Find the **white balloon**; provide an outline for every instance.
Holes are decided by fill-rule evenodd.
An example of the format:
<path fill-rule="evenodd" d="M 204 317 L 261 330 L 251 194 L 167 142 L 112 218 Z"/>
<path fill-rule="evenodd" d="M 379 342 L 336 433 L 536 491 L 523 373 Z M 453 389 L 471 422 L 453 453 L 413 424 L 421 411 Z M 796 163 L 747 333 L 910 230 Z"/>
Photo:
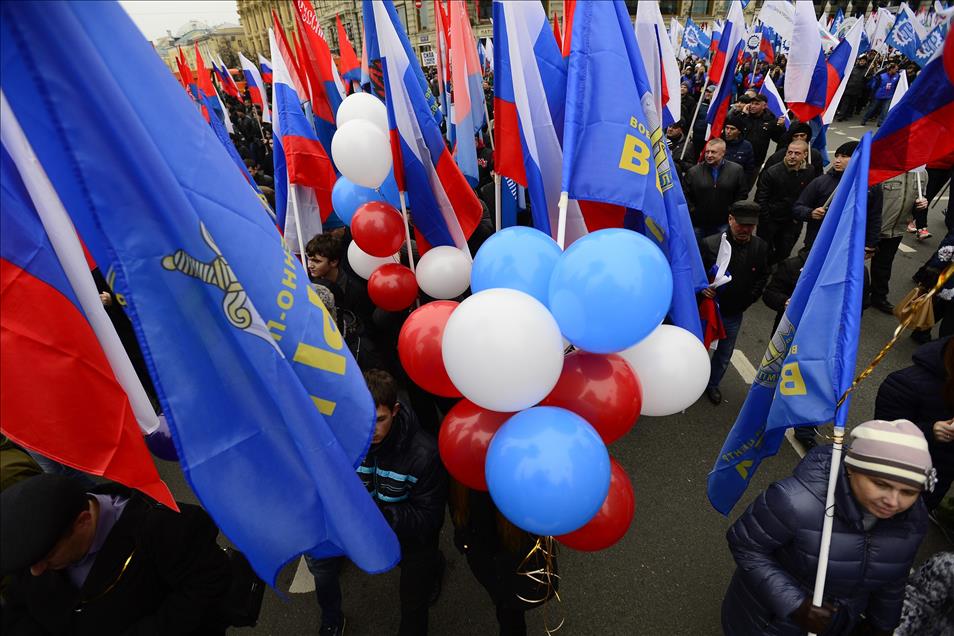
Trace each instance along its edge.
<path fill-rule="evenodd" d="M 332 158 L 339 171 L 347 178 L 358 185 L 370 188 L 378 188 L 388 175 L 392 165 L 391 151 L 387 135 L 374 124 L 366 120 L 350 120 L 338 128 L 333 137 L 331 146 Z"/>
<path fill-rule="evenodd" d="M 462 294 L 469 287 L 472 262 L 468 254 L 453 246 L 439 246 L 430 249 L 420 259 L 417 265 L 416 274 L 419 287 L 426 294 L 436 299 L 452 299 Z"/>
<path fill-rule="evenodd" d="M 679 327 L 664 324 L 659 326 L 644 339 L 635 345 L 619 353 L 636 372 L 642 387 L 642 400 L 641 416 L 666 416 L 682 411 L 694 403 L 703 393 L 709 380 L 710 364 L 708 353 L 702 343 L 690 332 Z"/>
<path fill-rule="evenodd" d="M 548 395 L 559 379 L 563 365 L 563 345 L 558 325 L 546 307 L 532 296 L 513 289 L 494 288 L 482 291 L 466 299 L 454 310 L 445 326 L 442 343 L 442 355 L 445 367 L 452 382 L 465 397 L 481 407 L 500 412 L 515 412 L 531 407 Z"/>
<path fill-rule="evenodd" d="M 379 257 L 373 256 L 365 252 L 358 246 L 356 242 L 352 241 L 349 245 L 347 252 L 348 261 L 355 273 L 362 278 L 367 279 L 372 275 L 374 271 L 384 264 L 393 263 L 400 263 L 399 252 L 389 257 Z"/>
<path fill-rule="evenodd" d="M 386 108 L 381 100 L 368 93 L 355 93 L 346 97 L 339 106 L 336 117 L 336 124 L 339 129 L 346 122 L 358 119 L 367 120 L 374 124 L 387 136 L 389 131 Z"/>

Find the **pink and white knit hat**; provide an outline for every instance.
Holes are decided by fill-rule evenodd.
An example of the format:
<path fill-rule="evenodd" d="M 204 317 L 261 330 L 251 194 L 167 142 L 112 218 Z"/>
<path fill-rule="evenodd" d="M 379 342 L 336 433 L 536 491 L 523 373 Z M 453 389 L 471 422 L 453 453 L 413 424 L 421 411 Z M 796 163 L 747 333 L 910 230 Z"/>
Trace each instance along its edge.
<path fill-rule="evenodd" d="M 923 489 L 932 490 L 936 479 L 927 442 L 921 430 L 909 420 L 899 419 L 894 421 L 874 420 L 863 423 L 851 431 L 849 445 L 844 463 L 858 472 L 878 476 Z"/>

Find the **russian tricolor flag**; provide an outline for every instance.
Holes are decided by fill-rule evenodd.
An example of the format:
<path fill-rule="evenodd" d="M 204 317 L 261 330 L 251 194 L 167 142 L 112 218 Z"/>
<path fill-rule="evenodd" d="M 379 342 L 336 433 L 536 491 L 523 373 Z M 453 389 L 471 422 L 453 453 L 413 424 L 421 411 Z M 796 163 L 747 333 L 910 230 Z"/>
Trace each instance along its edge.
<path fill-rule="evenodd" d="M 740 0 L 732 0 L 726 20 L 722 25 L 720 32 L 713 31 L 712 42 L 714 53 L 709 72 L 709 82 L 723 84 L 725 77 L 733 75 L 735 70 L 735 65 L 739 52 L 738 44 L 743 41 L 746 28 L 742 7 Z"/>
<path fill-rule="evenodd" d="M 954 153 L 954 40 L 949 36 L 944 46 L 923 69 L 907 92 L 889 112 L 884 123 L 879 129 L 872 142 L 872 156 L 868 182 L 875 184 L 924 164 L 929 163 Z"/>
<path fill-rule="evenodd" d="M 788 106 L 801 122 L 806 122 L 819 115 L 825 110 L 828 87 L 828 72 L 827 63 L 822 46 L 818 23 L 815 18 L 813 3 L 807 0 L 799 0 L 795 6 L 792 42 L 797 43 L 790 51 L 785 78 L 784 91 Z M 838 88 L 836 84 L 832 92 Z"/>
<path fill-rule="evenodd" d="M 484 97 L 482 85 L 482 66 L 477 55 L 476 42 L 470 27 L 469 17 L 463 0 L 450 0 L 449 23 L 450 50 L 454 52 L 451 58 L 451 65 L 453 113 L 453 122 L 457 130 L 454 154 L 456 162 L 472 187 L 476 187 L 478 180 L 478 173 L 475 136 L 482 128 L 484 120 L 483 103 Z"/>
<path fill-rule="evenodd" d="M 262 78 L 265 83 L 272 84 L 273 74 L 271 61 L 260 54 L 258 56 L 260 73 Z"/>
<path fill-rule="evenodd" d="M 303 244 L 322 231 L 321 223 L 332 211 L 331 193 L 336 177 L 332 164 L 302 110 L 300 98 L 292 83 L 284 53 L 279 47 L 274 31 L 270 29 L 269 34 L 274 70 L 273 96 L 275 113 L 273 120 L 273 147 L 277 223 L 282 228 L 289 250 L 300 251 Z"/>
<path fill-rule="evenodd" d="M 787 109 L 770 75 L 766 74 L 763 84 L 759 92 L 767 98 L 767 106 L 770 112 L 777 117 L 784 117 L 786 130 L 790 127 L 790 120 Z"/>
<path fill-rule="evenodd" d="M 852 69 L 853 69 L 861 47 L 861 39 L 863 31 L 863 25 L 860 20 L 855 22 L 844 38 L 831 53 L 826 60 L 827 69 L 826 98 L 825 110 L 821 122 L 826 125 L 832 123 L 844 92 Z"/>
<path fill-rule="evenodd" d="M 364 11 L 369 59 L 381 58 L 395 174 L 399 190 L 408 193 L 420 253 L 432 246 L 451 245 L 470 253 L 466 242 L 480 221 L 483 211 L 479 200 L 460 171 L 447 147 L 422 86 L 423 73 L 415 57 L 409 56 L 410 45 L 391 0 L 378 1 L 364 0 Z"/>
<path fill-rule="evenodd" d="M 264 84 L 263 79 L 255 65 L 243 55 L 239 53 L 240 62 L 248 91 L 252 102 L 262 108 L 262 118 L 263 122 L 271 123 L 271 116 Z"/>
<path fill-rule="evenodd" d="M 339 64 L 341 74 L 347 81 L 360 83 L 361 75 L 361 63 L 357 56 L 339 16 L 336 14 L 336 23 L 340 53 Z"/>
<path fill-rule="evenodd" d="M 664 128 L 681 119 L 680 73 L 673 47 L 666 31 L 657 0 L 651 0 L 638 3 L 635 25 L 636 40 L 649 81 L 654 87 L 653 92 L 657 114 Z"/>
<path fill-rule="evenodd" d="M 566 93 L 566 61 L 557 45 L 543 8 L 539 3 L 521 2 L 503 2 L 495 0 L 493 7 L 494 51 L 495 171 L 529 189 L 534 226 L 557 240 L 558 212 L 563 158 L 562 139 Z M 567 211 L 566 240 L 567 245 L 588 232 L 577 201 L 570 199 Z"/>

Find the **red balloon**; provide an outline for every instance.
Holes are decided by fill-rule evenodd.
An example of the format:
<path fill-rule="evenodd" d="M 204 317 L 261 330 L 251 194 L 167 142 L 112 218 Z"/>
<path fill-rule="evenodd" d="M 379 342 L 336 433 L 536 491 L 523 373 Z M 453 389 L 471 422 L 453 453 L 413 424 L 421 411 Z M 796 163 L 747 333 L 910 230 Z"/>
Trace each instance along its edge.
<path fill-rule="evenodd" d="M 577 350 L 565 357 L 563 370 L 557 384 L 551 392 L 540 404 L 565 408 L 581 416 L 597 430 L 607 445 L 618 439 L 631 429 L 639 417 L 642 402 L 641 385 L 635 372 L 625 359 L 615 354 L 597 354 Z"/>
<path fill-rule="evenodd" d="M 461 397 L 461 393 L 457 390 L 447 374 L 442 357 L 442 339 L 445 326 L 451 314 L 460 303 L 443 300 L 428 303 L 414 310 L 403 324 L 398 337 L 398 352 L 401 363 L 410 378 L 419 386 L 430 393 L 445 397 Z"/>
<path fill-rule="evenodd" d="M 439 449 L 442 460 L 449 473 L 458 481 L 471 489 L 488 491 L 484 468 L 488 448 L 495 433 L 513 414 L 491 411 L 478 406 L 464 398 L 448 412 L 443 421 L 439 434 Z"/>
<path fill-rule="evenodd" d="M 370 201 L 358 207 L 353 216 L 351 223 L 352 238 L 363 251 L 373 256 L 382 257 L 388 257 L 396 253 L 401 247 L 405 239 L 403 217 L 394 207 L 387 203 L 380 201 Z"/>
<path fill-rule="evenodd" d="M 630 527 L 635 512 L 635 501 L 631 483 L 624 470 L 615 459 L 611 457 L 611 477 L 609 491 L 601 508 L 589 522 L 574 532 L 556 537 L 559 542 L 568 547 L 582 551 L 598 551 L 612 546 L 624 536 Z"/>
<path fill-rule="evenodd" d="M 417 299 L 417 282 L 414 274 L 409 268 L 393 262 L 382 266 L 373 272 L 368 281 L 368 294 L 373 303 L 378 307 L 386 311 L 400 311 L 409 307 Z"/>

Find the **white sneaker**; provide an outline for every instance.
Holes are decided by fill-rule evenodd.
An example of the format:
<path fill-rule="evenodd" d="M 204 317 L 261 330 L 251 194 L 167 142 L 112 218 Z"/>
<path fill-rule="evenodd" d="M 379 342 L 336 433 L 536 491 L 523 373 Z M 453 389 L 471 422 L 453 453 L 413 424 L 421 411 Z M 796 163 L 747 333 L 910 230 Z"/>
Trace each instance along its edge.
<path fill-rule="evenodd" d="M 913 220 L 907 225 L 907 232 L 912 233 L 913 233 L 917 232 L 917 228 Z"/>

